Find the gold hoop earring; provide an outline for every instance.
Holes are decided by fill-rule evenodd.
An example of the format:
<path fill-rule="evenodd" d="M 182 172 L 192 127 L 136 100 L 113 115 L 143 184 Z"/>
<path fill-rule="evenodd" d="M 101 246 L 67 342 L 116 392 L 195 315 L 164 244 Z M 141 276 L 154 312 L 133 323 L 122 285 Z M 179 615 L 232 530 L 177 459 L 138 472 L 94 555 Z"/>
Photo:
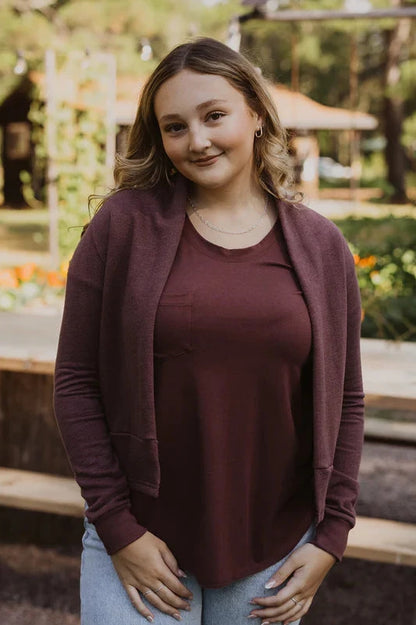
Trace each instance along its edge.
<path fill-rule="evenodd" d="M 263 135 L 263 127 L 258 128 L 255 132 L 255 137 L 257 138 L 261 138 Z"/>

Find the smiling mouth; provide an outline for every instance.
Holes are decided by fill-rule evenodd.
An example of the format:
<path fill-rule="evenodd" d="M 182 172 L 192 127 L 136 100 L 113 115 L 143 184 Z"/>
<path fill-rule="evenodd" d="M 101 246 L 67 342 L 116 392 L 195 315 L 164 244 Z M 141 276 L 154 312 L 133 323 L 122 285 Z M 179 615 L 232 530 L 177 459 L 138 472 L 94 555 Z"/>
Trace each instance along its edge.
<path fill-rule="evenodd" d="M 197 159 L 192 161 L 192 163 L 198 165 L 203 166 L 208 165 L 215 161 L 222 153 L 214 155 L 208 157 Z"/>

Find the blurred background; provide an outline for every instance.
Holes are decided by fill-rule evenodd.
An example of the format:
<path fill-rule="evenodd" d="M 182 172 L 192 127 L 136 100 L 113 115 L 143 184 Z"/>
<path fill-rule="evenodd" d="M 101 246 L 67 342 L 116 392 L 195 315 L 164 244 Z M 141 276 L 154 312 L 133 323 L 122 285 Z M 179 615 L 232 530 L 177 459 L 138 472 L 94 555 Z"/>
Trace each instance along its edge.
<path fill-rule="evenodd" d="M 144 82 L 160 60 L 173 46 L 198 36 L 211 36 L 246 54 L 265 76 L 287 133 L 297 187 L 304 195 L 304 202 L 334 221 L 344 234 L 354 256 L 362 299 L 362 345 L 367 399 L 365 452 L 361 472 L 360 516 L 372 518 L 362 547 L 353 544 L 343 564 L 334 568 L 303 622 L 310 625 L 326 622 L 331 625 L 416 624 L 416 492 L 414 482 L 416 450 L 416 0 L 0 0 L 0 578 L 0 622 L 6 624 L 79 624 L 77 585 L 82 528 L 78 504 L 66 508 L 47 481 L 48 475 L 71 476 L 56 430 L 51 406 L 53 365 L 69 260 L 93 209 L 87 207 L 90 193 L 105 194 L 113 185 L 112 172 L 115 152 L 123 152 Z M 31 471 L 43 475 L 47 489 L 44 498 L 32 496 L 38 485 Z M 383 520 L 405 523 L 401 526 L 383 525 Z M 57 485 L 64 493 L 67 482 Z"/>

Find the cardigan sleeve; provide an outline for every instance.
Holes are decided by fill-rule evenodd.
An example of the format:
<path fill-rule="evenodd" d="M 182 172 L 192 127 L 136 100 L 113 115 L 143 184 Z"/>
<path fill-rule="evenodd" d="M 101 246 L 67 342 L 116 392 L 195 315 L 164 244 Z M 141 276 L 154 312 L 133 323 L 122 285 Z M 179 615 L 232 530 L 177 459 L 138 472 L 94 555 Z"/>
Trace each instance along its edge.
<path fill-rule="evenodd" d="M 86 514 L 89 521 L 94 524 L 109 554 L 114 553 L 143 535 L 147 530 L 138 523 L 132 512 L 128 484 L 111 445 L 100 390 L 98 360 L 101 310 L 109 216 L 104 205 L 94 217 L 82 237 L 69 264 L 65 301 L 55 366 L 54 389 L 54 411 L 70 464 L 88 507 Z"/>
<path fill-rule="evenodd" d="M 355 523 L 355 507 L 358 494 L 358 475 L 363 443 L 364 421 L 364 398 L 361 367 L 360 344 L 361 322 L 361 305 L 360 294 L 352 256 L 345 242 L 344 253 L 347 278 L 347 304 L 346 321 L 347 325 L 345 370 L 341 419 L 332 470 L 327 492 L 324 518 L 318 525 L 313 543 L 341 560 L 347 544 L 348 533 Z"/>

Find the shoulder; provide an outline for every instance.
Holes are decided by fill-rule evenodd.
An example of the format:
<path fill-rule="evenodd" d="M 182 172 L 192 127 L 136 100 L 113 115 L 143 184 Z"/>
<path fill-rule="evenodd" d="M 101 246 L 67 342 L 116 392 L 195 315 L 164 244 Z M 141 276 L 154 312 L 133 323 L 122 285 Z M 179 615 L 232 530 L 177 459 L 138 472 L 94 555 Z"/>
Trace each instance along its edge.
<path fill-rule="evenodd" d="M 343 236 L 339 229 L 331 220 L 304 204 L 300 203 L 296 203 L 280 200 L 279 203 L 279 212 L 284 213 L 288 221 L 301 228 L 306 230 L 322 232 L 323 236 L 326 236 L 338 238 L 343 238 Z"/>
<path fill-rule="evenodd" d="M 89 223 L 85 225 L 84 232 L 90 231 L 93 237 L 100 238 L 110 236 L 118 235 L 122 236 L 123 231 L 127 231 L 132 227 L 133 223 L 140 225 L 141 220 L 147 215 L 161 210 L 165 203 L 165 193 L 160 190 L 130 188 L 118 190 L 107 196 L 93 215 Z"/>
<path fill-rule="evenodd" d="M 142 214 L 150 210 L 154 210 L 156 206 L 159 206 L 163 200 L 163 192 L 158 190 L 148 189 L 131 188 L 127 189 L 121 189 L 116 191 L 103 200 L 102 205 L 92 218 L 91 223 L 96 222 L 96 226 L 109 221 L 118 220 L 122 220 L 127 216 Z"/>
<path fill-rule="evenodd" d="M 145 213 L 156 209 L 160 204 L 160 198 L 155 191 L 132 188 L 117 191 L 106 197 L 93 215 L 88 223 L 84 225 L 79 243 L 76 252 L 93 247 L 103 260 L 111 240 L 114 243 L 125 240 L 134 223 L 140 222 L 141 216 Z"/>
<path fill-rule="evenodd" d="M 339 228 L 329 219 L 306 205 L 301 203 L 296 203 L 280 200 L 278 206 L 279 214 L 281 218 L 285 222 L 286 228 L 291 230 L 294 234 L 305 242 L 308 246 L 320 248 L 324 248 L 329 247 L 334 250 L 338 250 L 344 252 L 349 252 L 348 244 Z"/>

